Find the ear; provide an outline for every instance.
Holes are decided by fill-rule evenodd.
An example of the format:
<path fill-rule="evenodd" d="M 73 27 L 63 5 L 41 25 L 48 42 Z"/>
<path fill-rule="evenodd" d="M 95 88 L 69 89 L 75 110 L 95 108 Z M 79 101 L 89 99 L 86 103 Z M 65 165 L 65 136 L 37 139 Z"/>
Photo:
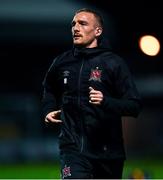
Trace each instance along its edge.
<path fill-rule="evenodd" d="M 100 27 L 96 27 L 96 32 L 95 30 L 96 37 L 99 37 L 102 33 L 102 28 Z"/>

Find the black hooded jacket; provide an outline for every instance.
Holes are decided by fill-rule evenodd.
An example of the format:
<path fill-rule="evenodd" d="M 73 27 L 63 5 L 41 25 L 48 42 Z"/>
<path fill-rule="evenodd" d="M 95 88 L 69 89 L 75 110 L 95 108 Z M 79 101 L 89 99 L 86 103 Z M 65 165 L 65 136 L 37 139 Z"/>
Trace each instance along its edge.
<path fill-rule="evenodd" d="M 59 146 L 61 151 L 65 151 L 78 152 L 87 156 L 95 158 L 103 158 L 108 159 L 121 158 L 125 158 L 125 154 L 123 142 L 123 138 L 121 116 L 130 116 L 137 117 L 140 110 L 140 98 L 127 66 L 122 58 L 105 48 L 97 47 L 95 48 L 87 48 L 83 49 L 79 48 L 74 48 L 56 57 L 48 71 L 43 82 L 44 91 L 42 101 L 44 118 L 49 112 L 61 109 L 61 118 L 63 122 L 61 125 L 61 132 L 59 136 Z M 89 103 L 89 88 L 90 86 L 97 90 L 102 91 L 104 98 L 101 105 L 94 105 Z"/>

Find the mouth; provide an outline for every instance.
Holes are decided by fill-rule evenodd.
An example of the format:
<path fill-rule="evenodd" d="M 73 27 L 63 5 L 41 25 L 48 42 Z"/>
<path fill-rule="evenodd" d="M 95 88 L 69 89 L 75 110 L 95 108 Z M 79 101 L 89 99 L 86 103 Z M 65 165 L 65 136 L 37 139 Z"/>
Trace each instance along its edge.
<path fill-rule="evenodd" d="M 82 35 L 78 34 L 74 34 L 73 37 L 75 39 L 77 39 L 82 37 Z"/>

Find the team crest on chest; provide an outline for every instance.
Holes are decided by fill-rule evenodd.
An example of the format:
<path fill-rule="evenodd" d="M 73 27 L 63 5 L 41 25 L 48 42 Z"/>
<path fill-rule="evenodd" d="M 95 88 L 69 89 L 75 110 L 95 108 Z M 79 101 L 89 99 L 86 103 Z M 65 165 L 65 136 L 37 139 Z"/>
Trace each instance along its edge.
<path fill-rule="evenodd" d="M 91 70 L 91 72 L 90 76 L 89 81 L 94 80 L 92 81 L 97 81 L 101 82 L 102 69 L 101 71 L 99 68 L 100 67 L 95 67 L 97 68 Z"/>

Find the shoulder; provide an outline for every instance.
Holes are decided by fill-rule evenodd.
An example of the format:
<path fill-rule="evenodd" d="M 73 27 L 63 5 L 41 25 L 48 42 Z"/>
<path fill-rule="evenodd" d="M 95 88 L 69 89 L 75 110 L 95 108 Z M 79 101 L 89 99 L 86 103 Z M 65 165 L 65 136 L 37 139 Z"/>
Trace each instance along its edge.
<path fill-rule="evenodd" d="M 69 50 L 65 51 L 62 53 L 54 57 L 54 59 L 52 61 L 51 67 L 60 65 L 61 63 L 68 59 L 72 56 L 72 50 Z"/>
<path fill-rule="evenodd" d="M 70 50 L 68 50 L 56 56 L 53 60 L 54 61 L 59 62 L 59 60 L 62 60 L 72 55 L 72 51 Z"/>
<path fill-rule="evenodd" d="M 114 66 L 118 67 L 116 66 L 122 66 L 120 65 L 126 64 L 126 63 L 123 57 L 116 53 L 111 51 L 106 51 L 108 52 L 104 52 L 102 56 L 103 60 L 106 65 L 110 65 L 116 67 Z"/>

